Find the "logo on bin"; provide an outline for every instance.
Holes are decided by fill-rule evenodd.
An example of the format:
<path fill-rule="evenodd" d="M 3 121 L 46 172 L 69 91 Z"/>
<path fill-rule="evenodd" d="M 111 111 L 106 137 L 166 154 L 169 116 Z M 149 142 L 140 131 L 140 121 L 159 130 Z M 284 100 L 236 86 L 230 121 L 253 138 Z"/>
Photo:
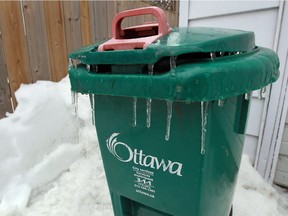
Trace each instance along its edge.
<path fill-rule="evenodd" d="M 170 160 L 161 159 L 160 161 L 156 156 L 155 156 L 144 154 L 142 150 L 135 149 L 133 150 L 126 144 L 122 142 L 118 142 L 117 139 L 119 133 L 114 133 L 106 140 L 106 144 L 109 151 L 112 155 L 120 161 L 123 162 L 127 163 L 132 161 L 135 164 L 146 167 L 149 167 L 153 169 L 157 169 L 158 170 L 162 168 L 164 172 L 168 171 L 171 174 L 175 174 L 179 176 L 182 176 L 181 172 L 182 170 L 183 164 L 178 162 L 174 162 Z"/>

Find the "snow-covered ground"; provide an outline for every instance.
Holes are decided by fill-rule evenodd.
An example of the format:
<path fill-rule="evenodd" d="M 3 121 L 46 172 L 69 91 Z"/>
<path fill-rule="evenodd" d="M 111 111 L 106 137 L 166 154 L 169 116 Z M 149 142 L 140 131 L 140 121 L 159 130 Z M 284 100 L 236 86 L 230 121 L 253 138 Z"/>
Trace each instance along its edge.
<path fill-rule="evenodd" d="M 96 137 L 95 128 L 91 123 L 91 114 L 88 96 L 79 96 L 78 121 L 73 115 L 73 107 L 71 103 L 69 78 L 65 78 L 59 83 L 43 81 L 30 85 L 22 85 L 16 96 L 19 104 L 15 112 L 0 121 L 0 212 L 0 216 L 67 216 L 113 216 L 109 194 Z M 251 165 L 247 156 L 243 155 L 236 192 L 234 198 L 234 216 L 288 216 L 288 191 L 279 187 L 275 189 L 266 183 Z"/>

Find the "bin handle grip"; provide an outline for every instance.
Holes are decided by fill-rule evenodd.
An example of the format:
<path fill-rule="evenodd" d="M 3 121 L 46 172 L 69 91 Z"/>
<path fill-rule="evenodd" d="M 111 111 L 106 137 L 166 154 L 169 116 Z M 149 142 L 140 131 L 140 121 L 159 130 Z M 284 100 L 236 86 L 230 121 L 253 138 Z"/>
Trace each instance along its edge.
<path fill-rule="evenodd" d="M 116 15 L 113 20 L 112 27 L 112 39 L 106 42 L 99 46 L 98 51 L 113 50 L 123 50 L 134 49 L 138 48 L 144 49 L 158 39 L 163 36 L 171 32 L 172 30 L 168 23 L 167 18 L 163 10 L 154 6 L 146 7 L 129 10 L 121 12 Z M 140 15 L 153 15 L 157 17 L 158 23 L 145 23 L 139 26 L 135 26 L 129 27 L 134 29 L 137 31 L 141 31 L 141 29 L 145 29 L 154 27 L 158 27 L 158 33 L 154 35 L 148 36 L 141 36 L 134 38 L 129 38 L 127 39 L 123 38 L 123 34 L 124 30 L 121 28 L 121 24 L 124 18 L 135 16 L 139 16 Z"/>
<path fill-rule="evenodd" d="M 168 33 L 171 29 L 169 25 L 164 11 L 161 9 L 157 7 L 153 6 L 149 7 L 146 7 L 129 10 L 118 13 L 115 17 L 113 21 L 112 28 L 112 37 L 118 38 L 120 37 L 121 29 L 121 24 L 124 18 L 135 16 L 144 15 L 154 15 L 158 20 L 158 24 L 159 28 L 158 30 L 158 34 L 164 35 Z"/>

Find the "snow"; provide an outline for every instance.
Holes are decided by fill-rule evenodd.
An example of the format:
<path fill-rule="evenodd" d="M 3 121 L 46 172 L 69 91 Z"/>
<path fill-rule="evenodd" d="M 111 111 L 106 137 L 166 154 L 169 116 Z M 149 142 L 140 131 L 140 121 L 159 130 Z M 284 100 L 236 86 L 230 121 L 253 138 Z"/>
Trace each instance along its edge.
<path fill-rule="evenodd" d="M 234 210 L 236 216 L 248 215 L 255 216 L 259 215 L 260 216 L 288 216 L 288 199 L 278 193 L 275 189 L 265 182 L 263 178 L 260 175 L 252 166 L 247 155 L 243 155 L 238 180 L 238 182 L 234 198 Z"/>
<path fill-rule="evenodd" d="M 71 97 L 69 80 L 67 77 L 58 83 L 54 83 L 46 81 L 40 81 L 34 84 L 22 85 L 16 94 L 18 104 L 17 108 L 13 114 L 7 114 L 6 118 L 0 120 L 1 137 L 0 142 L 0 216 L 66 216 L 84 216 L 94 215 L 113 216 L 108 187 L 106 181 L 96 135 L 95 128 L 91 123 L 91 109 L 88 96 L 80 95 L 79 100 L 78 118 L 74 117 Z M 288 190 L 278 187 L 275 189 L 265 182 L 252 166 L 247 156 L 243 155 L 236 191 L 234 198 L 234 216 L 284 216 L 288 215 Z"/>

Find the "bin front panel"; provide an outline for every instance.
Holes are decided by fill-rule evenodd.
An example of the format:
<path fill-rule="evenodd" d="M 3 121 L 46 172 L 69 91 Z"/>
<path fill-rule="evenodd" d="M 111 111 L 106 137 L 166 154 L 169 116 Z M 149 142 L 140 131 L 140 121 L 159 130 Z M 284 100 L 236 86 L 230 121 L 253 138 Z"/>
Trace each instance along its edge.
<path fill-rule="evenodd" d="M 209 102 L 209 107 L 207 113 L 207 131 L 204 136 L 207 142 L 203 143 L 201 111 L 201 102 L 188 103 L 182 102 L 173 102 L 170 137 L 168 141 L 164 139 L 167 132 L 167 102 L 163 100 L 152 100 L 151 119 L 151 128 L 146 127 L 147 115 L 146 99 L 137 98 L 137 105 L 135 109 L 135 99 L 128 97 L 119 97 L 100 95 L 95 95 L 95 115 L 97 132 L 104 165 L 113 203 L 115 214 L 120 216 L 129 215 L 134 215 L 132 211 L 136 209 L 140 212 L 155 211 L 155 215 L 162 215 L 185 216 L 189 215 L 210 216 L 218 216 L 228 215 L 231 205 L 242 151 L 243 137 L 237 129 L 241 111 L 237 103 L 244 98 L 240 96 L 227 99 L 222 107 L 218 106 L 217 101 Z M 136 126 L 134 126 L 134 109 L 136 113 Z M 205 153 L 201 155 L 201 146 L 205 148 Z M 116 202 L 122 202 L 122 206 L 117 207 Z M 133 208 L 128 206 L 134 202 Z M 242 112 L 248 112 L 245 108 Z M 150 206 L 146 210 L 144 206 Z"/>

